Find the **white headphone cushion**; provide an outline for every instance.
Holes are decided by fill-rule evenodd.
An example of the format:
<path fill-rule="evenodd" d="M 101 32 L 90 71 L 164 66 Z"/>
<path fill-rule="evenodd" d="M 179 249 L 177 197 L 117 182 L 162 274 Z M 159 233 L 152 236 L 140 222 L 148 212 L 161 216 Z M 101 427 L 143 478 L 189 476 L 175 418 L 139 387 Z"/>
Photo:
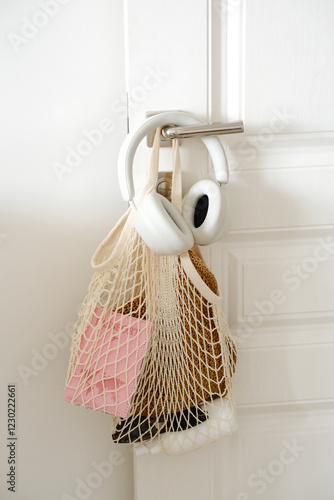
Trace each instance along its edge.
<path fill-rule="evenodd" d="M 154 191 L 144 197 L 137 210 L 134 223 L 136 229 L 142 238 L 152 251 L 160 255 L 178 255 L 190 249 L 194 244 L 194 238 L 192 233 L 181 214 L 178 211 L 166 198 Z"/>
<path fill-rule="evenodd" d="M 191 229 L 193 234 L 195 243 L 199 245 L 207 245 L 220 240 L 228 231 L 230 226 L 230 209 L 228 197 L 224 188 L 219 186 L 217 182 L 209 179 L 198 181 L 194 184 L 184 198 L 182 206 L 182 214 L 187 224 Z M 208 210 L 205 218 L 203 222 L 199 227 L 195 227 L 194 220 L 196 204 L 205 194 L 208 198 Z"/>

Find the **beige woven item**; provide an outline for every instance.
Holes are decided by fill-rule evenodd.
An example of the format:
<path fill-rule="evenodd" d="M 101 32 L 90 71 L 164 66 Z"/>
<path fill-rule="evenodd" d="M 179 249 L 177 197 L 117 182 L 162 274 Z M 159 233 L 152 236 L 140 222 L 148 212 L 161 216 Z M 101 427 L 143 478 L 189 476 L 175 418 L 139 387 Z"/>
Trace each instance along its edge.
<path fill-rule="evenodd" d="M 112 312 L 142 320 L 153 326 L 137 376 L 126 384 L 134 383 L 134 392 L 128 396 L 129 411 L 126 418 L 112 416 L 112 435 L 115 442 L 145 443 L 150 448 L 150 441 L 161 440 L 165 453 L 174 453 L 175 437 L 182 436 L 186 438 L 177 446 L 182 452 L 191 449 L 190 442 L 197 446 L 231 433 L 235 427 L 234 388 L 234 376 L 236 361 L 236 351 L 220 305 L 220 297 L 216 280 L 203 261 L 197 247 L 180 255 L 163 256 L 154 254 L 143 241 L 133 226 L 134 212 L 129 209 L 97 250 L 92 260 L 92 266 L 96 269 L 73 332 L 71 356 L 67 380 L 67 386 L 73 375 L 87 327 L 94 328 L 94 340 L 90 348 L 89 356 L 103 351 L 98 343 L 106 317 Z M 181 200 L 179 144 L 174 139 L 174 178 L 178 183 L 173 185 L 172 201 L 179 209 Z M 141 196 L 154 189 L 158 166 L 159 141 L 155 139 L 151 165 L 147 184 Z M 92 322 L 97 307 L 102 312 L 101 317 Z M 102 380 L 105 397 L 111 388 Z M 197 439 L 201 435 L 211 435 L 210 439 Z M 104 405 L 96 406 L 92 408 L 104 411 Z M 116 406 L 125 403 L 117 400 L 115 388 Z"/>

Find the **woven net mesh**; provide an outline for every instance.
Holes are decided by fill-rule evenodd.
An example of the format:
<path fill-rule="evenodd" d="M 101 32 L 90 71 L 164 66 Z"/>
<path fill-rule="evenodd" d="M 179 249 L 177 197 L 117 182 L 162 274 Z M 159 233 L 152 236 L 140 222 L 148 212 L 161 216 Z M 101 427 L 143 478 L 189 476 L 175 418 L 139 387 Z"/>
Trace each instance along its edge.
<path fill-rule="evenodd" d="M 237 354 L 219 303 L 220 298 L 216 279 L 205 264 L 197 246 L 179 255 L 157 255 L 149 248 L 136 231 L 134 224 L 135 214 L 130 208 L 120 220 L 95 253 L 96 269 L 73 331 L 71 353 L 64 398 L 72 403 L 108 413 L 112 416 L 112 439 L 117 443 L 134 443 L 139 447 L 154 454 L 163 451 L 169 454 L 180 454 L 230 434 L 235 428 L 234 379 Z M 172 203 L 179 211 L 181 204 L 181 174 L 178 142 L 173 140 L 173 176 Z M 158 169 L 160 129 L 155 137 L 147 184 L 141 194 L 142 198 L 156 186 Z"/>
<path fill-rule="evenodd" d="M 123 218 L 121 229 L 108 250 L 118 249 L 117 262 L 106 269 L 95 273 L 90 284 L 88 294 L 83 303 L 73 332 L 71 356 L 66 384 L 65 399 L 79 405 L 109 413 L 112 417 L 112 438 L 117 443 L 142 443 L 153 452 L 159 448 L 171 454 L 187 450 L 231 433 L 235 428 L 234 395 L 233 385 L 236 359 L 236 350 L 219 304 L 218 286 L 215 278 L 203 261 L 197 247 L 179 256 L 162 256 L 154 254 L 146 245 L 133 227 L 133 214 L 129 210 Z"/>

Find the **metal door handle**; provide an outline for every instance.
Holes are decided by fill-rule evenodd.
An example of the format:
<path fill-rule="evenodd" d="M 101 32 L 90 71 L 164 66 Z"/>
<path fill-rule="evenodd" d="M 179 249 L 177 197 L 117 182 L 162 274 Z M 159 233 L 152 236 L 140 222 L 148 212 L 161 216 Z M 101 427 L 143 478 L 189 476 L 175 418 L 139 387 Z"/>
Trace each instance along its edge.
<path fill-rule="evenodd" d="M 221 135 L 226 134 L 240 133 L 244 132 L 244 125 L 242 121 L 237 122 L 229 123 L 228 124 L 220 122 L 205 124 L 201 125 L 181 126 L 166 126 L 162 128 L 162 133 L 163 137 L 167 139 L 182 138 L 187 138 L 199 136 Z"/>
<path fill-rule="evenodd" d="M 134 200 L 135 192 L 133 174 L 133 162 L 136 150 L 142 139 L 149 134 L 154 135 L 154 131 L 158 128 L 167 127 L 171 124 L 177 124 L 181 127 L 206 126 L 200 120 L 191 114 L 179 111 L 172 111 L 168 112 L 159 112 L 154 113 L 141 124 L 138 129 L 129 133 L 123 142 L 118 159 L 118 173 L 121 192 L 124 199 L 130 202 L 132 206 L 136 207 Z M 212 136 L 208 137 L 199 136 L 207 148 L 212 160 L 216 179 L 219 184 L 227 184 L 229 177 L 229 170 L 225 151 L 223 146 L 216 135 L 212 132 Z M 173 142 L 170 140 L 163 140 L 166 142 Z"/>
<path fill-rule="evenodd" d="M 172 123 L 165 124 L 162 130 L 162 135 L 160 143 L 160 147 L 172 147 L 172 139 L 176 138 L 180 140 L 180 146 L 183 138 L 198 137 L 203 137 L 207 136 L 240 133 L 244 132 L 244 127 L 243 120 L 231 123 L 224 123 L 220 122 L 210 123 L 205 123 L 183 126 L 178 126 Z M 147 135 L 147 146 L 151 148 L 153 144 L 154 130 Z M 166 111 L 153 111 L 151 112 L 146 112 L 146 118 L 150 118 L 159 114 L 166 113 Z M 171 111 L 168 113 L 185 113 L 179 110 Z"/>

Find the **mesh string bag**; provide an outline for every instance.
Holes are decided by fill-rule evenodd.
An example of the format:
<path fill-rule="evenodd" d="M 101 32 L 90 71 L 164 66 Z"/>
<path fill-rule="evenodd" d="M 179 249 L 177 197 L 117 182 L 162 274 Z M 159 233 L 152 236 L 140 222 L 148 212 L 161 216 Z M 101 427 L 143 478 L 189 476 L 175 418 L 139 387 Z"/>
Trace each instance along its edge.
<path fill-rule="evenodd" d="M 66 383 L 64 399 L 73 403 L 110 414 L 112 419 L 111 435 L 115 443 L 134 443 L 139 451 L 155 454 L 162 451 L 172 455 L 181 454 L 232 433 L 236 427 L 234 392 L 234 382 L 237 353 L 220 306 L 220 297 L 215 277 L 205 264 L 197 246 L 179 255 L 158 255 L 152 252 L 139 235 L 134 226 L 135 213 L 130 207 L 93 255 L 92 264 L 95 271 L 72 334 L 71 354 Z M 178 141 L 173 139 L 173 167 L 172 204 L 180 210 L 182 201 L 180 156 Z M 155 136 L 147 184 L 139 196 L 137 203 L 157 185 L 160 133 L 159 128 Z"/>

